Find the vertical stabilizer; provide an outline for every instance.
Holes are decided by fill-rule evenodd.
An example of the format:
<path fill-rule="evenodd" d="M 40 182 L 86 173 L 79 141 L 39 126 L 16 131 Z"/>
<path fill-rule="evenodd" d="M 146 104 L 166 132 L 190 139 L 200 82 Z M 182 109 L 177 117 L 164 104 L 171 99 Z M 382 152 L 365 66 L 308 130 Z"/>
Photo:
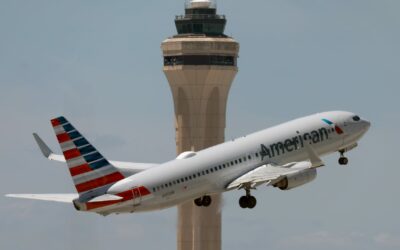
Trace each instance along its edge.
<path fill-rule="evenodd" d="M 96 196 L 104 194 L 108 187 L 116 182 L 125 178 L 122 174 L 103 157 L 65 118 L 62 116 L 51 120 L 52 125 L 69 169 L 72 178 L 77 191 L 81 197 L 87 194 L 91 196 Z"/>

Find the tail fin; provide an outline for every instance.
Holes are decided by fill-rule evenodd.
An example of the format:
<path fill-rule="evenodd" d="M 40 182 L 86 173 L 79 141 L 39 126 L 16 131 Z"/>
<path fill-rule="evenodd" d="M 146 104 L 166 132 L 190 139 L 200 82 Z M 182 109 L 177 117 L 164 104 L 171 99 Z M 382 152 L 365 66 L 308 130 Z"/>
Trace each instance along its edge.
<path fill-rule="evenodd" d="M 118 169 L 113 166 L 87 141 L 63 116 L 51 120 L 52 125 L 68 166 L 72 178 L 77 191 L 81 197 L 94 192 L 94 195 L 102 195 L 108 187 L 116 182 L 125 178 L 118 170 Z"/>

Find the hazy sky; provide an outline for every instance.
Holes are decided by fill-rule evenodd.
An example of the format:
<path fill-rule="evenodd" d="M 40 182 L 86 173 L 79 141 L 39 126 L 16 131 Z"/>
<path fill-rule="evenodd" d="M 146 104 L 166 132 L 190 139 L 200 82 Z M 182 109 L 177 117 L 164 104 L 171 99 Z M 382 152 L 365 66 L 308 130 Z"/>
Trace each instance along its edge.
<path fill-rule="evenodd" d="M 5 193 L 62 193 L 75 192 L 65 165 L 48 161 L 42 157 L 30 134 L 37 131 L 55 150 L 60 151 L 48 119 L 63 114 L 109 159 L 143 162 L 163 162 L 175 157 L 173 109 L 172 97 L 162 67 L 160 44 L 164 39 L 176 33 L 173 20 L 175 15 L 183 13 L 183 0 L 168 1 L 48 0 L 0 0 L 0 163 L 2 171 L 0 178 L 0 249 L 172 249 L 176 248 L 176 208 L 157 212 L 103 217 L 98 215 L 76 212 L 72 205 L 5 198 Z M 337 166 L 338 154 L 324 158 L 328 166 L 320 169 L 318 178 L 306 186 L 287 192 L 262 187 L 254 193 L 259 201 L 254 210 L 243 210 L 237 204 L 242 192 L 234 191 L 224 195 L 223 216 L 223 249 L 285 250 L 290 249 L 302 250 L 375 249 L 392 250 L 400 248 L 400 208 L 398 179 L 400 175 L 398 152 L 400 115 L 399 109 L 400 77 L 400 1 L 391 0 L 255 0 L 251 1 L 219 0 L 218 12 L 228 16 L 226 33 L 240 42 L 239 72 L 232 87 L 228 101 L 226 139 L 233 138 L 304 115 L 329 110 L 347 110 L 355 112 L 372 122 L 372 128 L 356 149 L 348 154 L 350 165 L 346 167 Z"/>

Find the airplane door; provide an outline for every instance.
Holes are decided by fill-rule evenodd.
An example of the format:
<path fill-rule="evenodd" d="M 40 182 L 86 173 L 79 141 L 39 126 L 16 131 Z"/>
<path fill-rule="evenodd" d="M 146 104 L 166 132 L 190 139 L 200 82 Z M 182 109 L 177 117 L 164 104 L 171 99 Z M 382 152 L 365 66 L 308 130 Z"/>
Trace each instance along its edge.
<path fill-rule="evenodd" d="M 140 205 L 141 201 L 141 196 L 140 189 L 137 187 L 133 187 L 132 192 L 133 196 L 132 201 L 133 199 L 133 206 L 137 206 Z"/>

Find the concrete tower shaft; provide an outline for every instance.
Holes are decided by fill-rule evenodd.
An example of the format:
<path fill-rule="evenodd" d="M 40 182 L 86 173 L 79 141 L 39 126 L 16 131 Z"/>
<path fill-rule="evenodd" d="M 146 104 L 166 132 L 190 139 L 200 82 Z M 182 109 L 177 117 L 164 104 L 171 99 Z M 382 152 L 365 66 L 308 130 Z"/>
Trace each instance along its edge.
<path fill-rule="evenodd" d="M 162 48 L 165 60 L 164 71 L 169 83 L 173 95 L 175 112 L 176 138 L 177 153 L 185 151 L 198 150 L 220 143 L 224 141 L 224 135 L 227 99 L 230 87 L 237 72 L 236 60 L 238 52 L 239 45 L 231 38 L 189 37 L 191 38 L 176 37 L 165 40 L 162 44 Z M 229 60 L 225 63 L 223 60 Z"/>
<path fill-rule="evenodd" d="M 238 70 L 237 65 L 237 59 L 240 45 L 233 39 L 223 34 L 226 22 L 225 16 L 216 14 L 216 6 L 213 1 L 205 0 L 193 0 L 186 3 L 185 15 L 176 17 L 175 24 L 179 35 L 166 39 L 161 46 L 164 58 L 164 66 L 163 70 L 168 80 L 174 100 L 177 154 L 186 151 L 196 151 L 224 142 L 224 136 L 227 100 L 230 87 Z M 178 250 L 221 250 L 221 195 L 213 195 L 211 206 L 207 207 L 198 207 L 191 201 L 178 206 L 178 220 L 177 243 Z"/>

